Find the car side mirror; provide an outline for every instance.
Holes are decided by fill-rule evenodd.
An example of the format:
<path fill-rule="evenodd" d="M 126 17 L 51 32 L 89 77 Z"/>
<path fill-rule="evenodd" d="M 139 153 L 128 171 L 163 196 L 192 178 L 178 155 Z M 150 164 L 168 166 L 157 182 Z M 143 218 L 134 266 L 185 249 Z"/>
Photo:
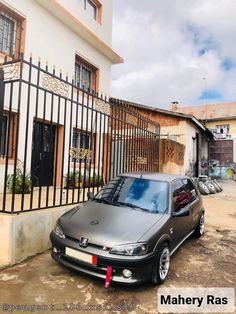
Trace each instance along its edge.
<path fill-rule="evenodd" d="M 94 198 L 94 194 L 91 192 L 87 192 L 87 194 L 88 200 L 92 200 Z"/>
<path fill-rule="evenodd" d="M 190 210 L 188 209 L 186 210 L 181 210 L 177 212 L 174 212 L 172 216 L 175 217 L 185 217 L 190 215 Z"/>

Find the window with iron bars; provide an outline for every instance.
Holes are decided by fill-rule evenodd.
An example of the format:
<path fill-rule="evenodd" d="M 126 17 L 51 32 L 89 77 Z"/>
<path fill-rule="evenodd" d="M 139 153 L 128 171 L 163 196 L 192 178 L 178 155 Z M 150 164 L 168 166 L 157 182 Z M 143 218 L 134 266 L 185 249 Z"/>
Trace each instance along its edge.
<path fill-rule="evenodd" d="M 13 55 L 13 51 L 15 46 L 14 34 L 15 26 L 15 22 L 11 20 L 7 17 L 3 15 L 0 12 L 0 51 L 10 56 Z"/>
<path fill-rule="evenodd" d="M 96 77 L 97 69 L 81 58 L 77 56 L 76 55 L 75 64 L 75 85 L 83 89 L 88 92 L 91 92 L 96 91 Z"/>
<path fill-rule="evenodd" d="M 91 135 L 92 134 L 88 133 L 74 129 L 73 134 L 73 148 L 78 149 L 83 149 L 91 151 Z M 73 161 L 79 162 L 79 159 L 75 158 L 72 158 L 72 162 Z"/>
<path fill-rule="evenodd" d="M 0 147 L 0 157 L 5 159 L 8 155 L 8 158 L 13 158 L 13 153 L 15 145 L 16 119 L 16 114 L 12 114 L 11 118 L 10 116 L 9 118 L 9 113 L 5 112 L 2 117 L 2 126 L 1 130 Z M 8 148 L 8 153 L 7 150 L 7 146 Z M 9 120 L 10 118 L 10 122 L 9 124 Z"/>
<path fill-rule="evenodd" d="M 74 148 L 78 148 L 91 149 L 91 135 L 81 131 L 78 131 L 74 130 L 73 135 L 73 146 Z"/>
<path fill-rule="evenodd" d="M 14 57 L 19 57 L 21 52 L 22 46 L 23 21 L 24 20 L 11 10 L 7 8 L 7 7 L 0 3 L 0 53 L 1 53 L 7 56 Z"/>

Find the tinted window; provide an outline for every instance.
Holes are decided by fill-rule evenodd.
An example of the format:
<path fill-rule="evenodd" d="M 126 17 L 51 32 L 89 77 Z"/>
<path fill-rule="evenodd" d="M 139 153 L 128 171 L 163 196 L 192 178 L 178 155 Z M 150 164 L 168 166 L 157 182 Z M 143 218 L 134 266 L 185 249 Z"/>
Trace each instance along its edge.
<path fill-rule="evenodd" d="M 182 180 L 178 180 L 174 182 L 173 183 L 172 187 L 173 191 L 174 211 L 178 211 L 183 208 L 188 204 L 190 203 L 190 199 L 189 192 L 185 189 L 185 185 Z"/>
<path fill-rule="evenodd" d="M 107 187 L 102 190 L 95 196 L 94 200 L 100 200 L 104 199 L 109 200 L 111 204 L 119 206 L 127 206 L 154 213 L 162 213 L 167 210 L 168 202 L 168 183 L 166 182 L 156 181 L 139 178 L 124 177 L 120 177 L 118 180 L 110 182 Z"/>
<path fill-rule="evenodd" d="M 197 199 L 197 192 L 191 180 L 187 179 L 184 179 L 183 182 L 185 186 L 186 191 L 189 193 L 189 197 L 190 201 L 189 202 L 191 203 Z"/>

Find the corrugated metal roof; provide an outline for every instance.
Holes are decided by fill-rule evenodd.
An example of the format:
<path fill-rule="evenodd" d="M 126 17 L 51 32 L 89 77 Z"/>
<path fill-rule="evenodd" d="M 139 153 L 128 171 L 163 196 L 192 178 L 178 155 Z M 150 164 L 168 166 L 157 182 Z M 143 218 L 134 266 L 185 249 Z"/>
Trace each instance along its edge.
<path fill-rule="evenodd" d="M 231 119 L 236 119 L 236 101 L 231 103 L 210 104 L 197 106 L 189 107 L 176 107 L 178 108 L 172 110 L 173 112 L 177 112 L 185 114 L 189 114 L 194 116 L 198 119 L 203 120 L 210 120 Z"/>

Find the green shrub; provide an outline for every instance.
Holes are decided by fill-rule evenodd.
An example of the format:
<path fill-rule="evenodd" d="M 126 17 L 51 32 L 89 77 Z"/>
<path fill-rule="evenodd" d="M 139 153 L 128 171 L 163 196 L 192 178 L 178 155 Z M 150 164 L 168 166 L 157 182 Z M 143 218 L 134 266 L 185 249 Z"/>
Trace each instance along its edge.
<path fill-rule="evenodd" d="M 78 188 L 79 186 L 82 187 L 89 188 L 87 187 L 99 186 L 103 185 L 103 178 L 100 174 L 99 177 L 97 173 L 95 173 L 93 175 L 93 171 L 91 172 L 90 178 L 88 173 L 87 173 L 85 179 L 84 180 L 84 175 L 83 170 L 79 177 L 79 171 L 75 171 L 75 173 L 72 171 L 65 175 L 66 179 L 66 186 L 69 188 L 74 188 L 72 187 Z M 80 185 L 79 182 L 79 178 L 80 180 Z"/>
<path fill-rule="evenodd" d="M 14 176 L 13 174 L 9 174 L 7 177 L 7 187 L 9 191 L 9 192 L 13 193 L 13 189 L 16 194 L 20 194 L 23 192 L 26 194 L 30 193 L 31 189 L 31 176 L 30 172 L 26 173 L 25 174 L 24 187 L 23 184 L 23 177 L 24 169 L 21 162 L 20 164 L 19 161 L 16 168 L 15 185 L 15 190 L 14 187 Z"/>

